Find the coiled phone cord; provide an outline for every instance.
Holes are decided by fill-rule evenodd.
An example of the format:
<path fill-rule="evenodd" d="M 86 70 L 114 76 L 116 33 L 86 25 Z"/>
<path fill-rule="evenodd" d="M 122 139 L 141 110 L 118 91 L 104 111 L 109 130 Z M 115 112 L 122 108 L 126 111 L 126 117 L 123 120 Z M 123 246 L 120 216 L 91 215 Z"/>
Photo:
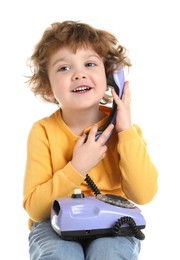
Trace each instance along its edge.
<path fill-rule="evenodd" d="M 87 173 L 85 180 L 86 182 L 89 186 L 93 192 L 96 196 L 99 194 L 101 194 L 100 190 L 98 188 L 94 182 L 92 180 L 88 174 Z"/>
<path fill-rule="evenodd" d="M 135 220 L 134 222 L 133 218 L 126 216 L 124 216 L 117 220 L 114 226 L 114 228 L 113 230 L 116 235 L 120 235 L 121 231 L 121 226 L 124 224 L 128 224 L 135 237 L 140 240 L 144 240 L 145 239 L 145 235 L 142 232 L 136 225 Z M 93 191 L 96 196 L 101 193 L 100 191 L 96 185 L 87 173 L 85 180 L 86 182 L 90 187 L 92 191 Z"/>
<path fill-rule="evenodd" d="M 121 231 L 121 226 L 124 224 L 129 224 L 130 229 L 131 229 L 134 234 L 135 237 L 140 240 L 144 240 L 145 239 L 145 235 L 142 232 L 136 225 L 135 220 L 134 222 L 133 218 L 126 216 L 124 216 L 117 220 L 116 224 L 115 222 L 114 231 L 117 236 L 120 231 L 121 233 L 120 229 Z"/>

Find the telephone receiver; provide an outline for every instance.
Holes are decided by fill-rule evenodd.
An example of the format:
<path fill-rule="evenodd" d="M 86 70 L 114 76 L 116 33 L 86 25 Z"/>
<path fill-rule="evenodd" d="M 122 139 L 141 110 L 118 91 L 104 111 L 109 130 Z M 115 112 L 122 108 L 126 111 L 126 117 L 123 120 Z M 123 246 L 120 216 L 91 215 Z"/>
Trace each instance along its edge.
<path fill-rule="evenodd" d="M 124 71 L 121 67 L 121 69 L 117 70 L 113 73 L 108 76 L 107 81 L 107 85 L 114 88 L 115 91 L 119 97 L 120 98 L 122 98 L 122 96 L 125 80 Z M 98 130 L 95 137 L 95 140 L 99 140 L 98 139 L 103 132 L 110 124 L 114 124 L 115 126 L 116 116 L 116 112 L 117 106 L 115 102 L 113 100 L 112 110 L 110 114 L 106 123 L 100 128 Z M 111 130 L 111 132 L 105 141 L 105 144 L 111 135 L 112 133 L 112 131 Z"/>

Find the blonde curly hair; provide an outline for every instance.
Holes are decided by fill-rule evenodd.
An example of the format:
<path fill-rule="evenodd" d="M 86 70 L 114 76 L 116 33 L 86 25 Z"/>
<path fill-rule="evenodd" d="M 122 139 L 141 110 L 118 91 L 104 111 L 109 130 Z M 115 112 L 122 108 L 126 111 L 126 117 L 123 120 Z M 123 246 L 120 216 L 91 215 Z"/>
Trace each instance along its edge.
<path fill-rule="evenodd" d="M 126 48 L 120 45 L 117 39 L 114 35 L 107 31 L 94 28 L 88 24 L 82 23 L 78 21 L 65 21 L 59 22 L 52 23 L 50 27 L 45 30 L 40 40 L 35 46 L 32 56 L 28 60 L 28 65 L 31 69 L 32 75 L 28 77 L 28 82 L 32 92 L 36 95 L 40 96 L 44 101 L 56 104 L 58 104 L 57 100 L 49 94 L 51 93 L 51 87 L 48 76 L 47 69 L 50 56 L 56 52 L 59 48 L 67 47 L 71 49 L 75 52 L 79 47 L 87 47 L 89 46 L 95 50 L 102 59 L 104 63 L 106 75 L 107 76 L 118 68 L 131 67 L 131 62 L 127 56 L 127 52 Z"/>

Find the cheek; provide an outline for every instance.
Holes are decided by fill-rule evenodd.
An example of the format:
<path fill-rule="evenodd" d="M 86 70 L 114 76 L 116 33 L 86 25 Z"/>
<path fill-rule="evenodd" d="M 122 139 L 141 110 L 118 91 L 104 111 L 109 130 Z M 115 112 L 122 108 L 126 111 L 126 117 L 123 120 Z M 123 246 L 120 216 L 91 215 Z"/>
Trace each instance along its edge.
<path fill-rule="evenodd" d="M 107 82 L 106 77 L 102 77 L 101 82 L 100 80 L 100 84 L 102 91 L 106 92 L 107 90 Z"/>
<path fill-rule="evenodd" d="M 53 94 L 56 100 L 60 103 L 62 103 L 62 102 L 65 98 L 65 97 L 62 91 L 58 89 L 55 89 L 53 92 Z"/>
<path fill-rule="evenodd" d="M 57 78 L 53 77 L 49 77 L 49 79 L 52 91 L 55 97 L 56 96 L 62 95 L 62 93 L 61 93 L 63 89 L 61 86 L 62 85 L 60 80 Z"/>

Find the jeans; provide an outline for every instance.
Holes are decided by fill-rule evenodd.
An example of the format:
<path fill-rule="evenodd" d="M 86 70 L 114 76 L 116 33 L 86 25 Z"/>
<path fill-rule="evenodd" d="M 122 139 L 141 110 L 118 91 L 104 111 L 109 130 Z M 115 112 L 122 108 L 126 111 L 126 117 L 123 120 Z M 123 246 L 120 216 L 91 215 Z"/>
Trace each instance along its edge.
<path fill-rule="evenodd" d="M 98 238 L 90 240 L 76 241 L 70 241 L 62 240 L 58 234 L 54 231 L 49 220 L 38 223 L 34 223 L 31 231 L 29 235 L 29 248 L 30 260 L 70 260 L 109 260 L 137 260 L 140 250 L 141 245 L 140 240 L 134 237 L 124 236 L 106 237 Z"/>

